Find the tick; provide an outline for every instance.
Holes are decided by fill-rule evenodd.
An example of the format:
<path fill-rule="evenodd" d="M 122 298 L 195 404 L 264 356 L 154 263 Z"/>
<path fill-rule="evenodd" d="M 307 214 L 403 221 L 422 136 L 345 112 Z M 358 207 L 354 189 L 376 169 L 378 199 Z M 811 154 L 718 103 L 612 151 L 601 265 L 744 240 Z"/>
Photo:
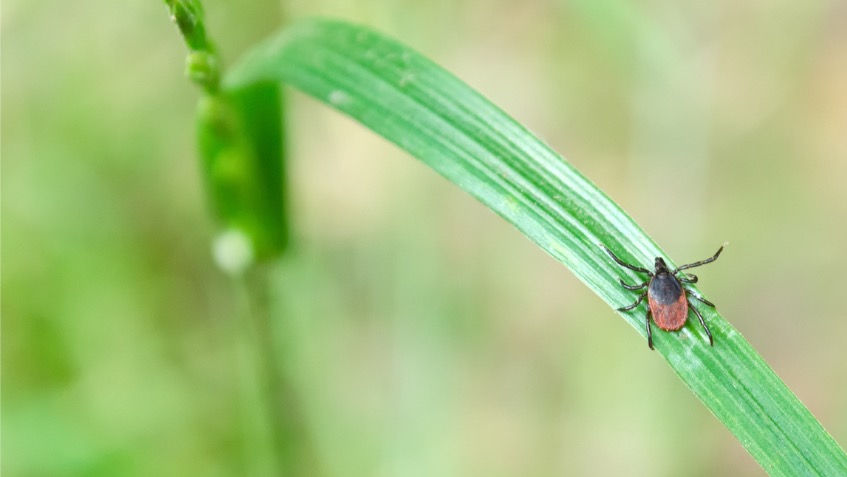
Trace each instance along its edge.
<path fill-rule="evenodd" d="M 661 257 L 656 257 L 653 271 L 626 263 L 619 258 L 610 250 L 601 244 L 602 248 L 607 252 L 616 263 L 631 270 L 649 275 L 650 279 L 639 285 L 630 285 L 619 279 L 621 285 L 628 290 L 636 291 L 646 289 L 633 304 L 625 307 L 618 308 L 618 311 L 626 311 L 634 309 L 647 297 L 649 307 L 646 314 L 646 327 L 649 349 L 653 349 L 652 333 L 650 322 L 652 314 L 653 320 L 660 329 L 667 331 L 675 331 L 681 329 L 686 323 L 689 308 L 693 311 L 708 336 L 710 345 L 713 346 L 713 337 L 701 314 L 688 300 L 688 295 L 710 307 L 715 308 L 714 304 L 692 291 L 686 289 L 684 285 L 697 283 L 697 276 L 689 273 L 679 273 L 685 270 L 707 264 L 717 260 L 725 245 L 720 247 L 716 253 L 710 258 L 678 267 L 671 271 Z"/>

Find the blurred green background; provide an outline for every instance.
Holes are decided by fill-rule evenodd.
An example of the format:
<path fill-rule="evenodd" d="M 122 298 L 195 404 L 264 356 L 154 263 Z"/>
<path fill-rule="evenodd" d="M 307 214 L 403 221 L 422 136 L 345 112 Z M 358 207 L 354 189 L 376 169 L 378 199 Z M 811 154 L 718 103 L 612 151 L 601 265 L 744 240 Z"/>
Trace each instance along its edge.
<path fill-rule="evenodd" d="M 208 252 L 212 234 L 195 157 L 193 114 L 199 94 L 182 75 L 186 48 L 159 0 L 6 1 L 2 4 L 2 471 L 7 476 L 171 475 L 190 476 L 273 475 L 272 425 L 262 417 L 262 399 L 271 399 L 292 421 L 283 442 L 304 476 L 763 475 L 757 464 L 631 329 L 563 267 L 457 188 L 358 124 L 292 91 L 289 112 L 291 251 L 268 270 L 275 364 L 282 375 L 274 393 L 263 396 L 243 286 L 216 270 Z M 624 207 L 680 263 L 706 258 L 726 239 L 732 243 L 720 260 L 700 271 L 701 287 L 843 446 L 847 441 L 847 302 L 844 298 L 847 230 L 847 6 L 844 1 L 760 2 L 493 1 L 205 1 L 211 35 L 228 62 L 286 21 L 309 15 L 329 15 L 373 26 L 415 47 L 469 83 L 541 136 Z"/>

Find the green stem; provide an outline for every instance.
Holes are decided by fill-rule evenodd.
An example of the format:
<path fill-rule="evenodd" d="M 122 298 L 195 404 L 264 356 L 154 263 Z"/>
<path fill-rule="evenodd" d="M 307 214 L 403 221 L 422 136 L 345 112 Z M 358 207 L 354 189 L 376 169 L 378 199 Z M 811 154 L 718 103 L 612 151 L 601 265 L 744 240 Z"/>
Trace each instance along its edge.
<path fill-rule="evenodd" d="M 220 231 L 214 243 L 214 255 L 219 265 L 236 278 L 244 309 L 243 318 L 237 322 L 234 335 L 238 345 L 246 442 L 245 453 L 248 457 L 245 467 L 251 475 L 297 475 L 301 466 L 300 459 L 308 453 L 305 428 L 299 417 L 295 391 L 279 364 L 268 300 L 269 289 L 268 272 L 258 261 L 268 261 L 270 266 L 278 266 L 274 259 L 282 253 L 287 243 L 287 225 L 283 194 L 285 172 L 282 103 L 282 96 L 278 85 L 271 83 L 257 84 L 235 91 L 220 91 L 220 61 L 216 49 L 207 36 L 201 4 L 195 0 L 164 0 L 189 49 L 186 75 L 203 90 L 197 114 L 198 147 L 202 161 L 201 168 L 211 210 L 217 221 Z"/>
<path fill-rule="evenodd" d="M 238 387 L 243 441 L 242 454 L 244 461 L 243 470 L 251 475 L 281 475 L 284 462 L 278 449 L 282 435 L 274 407 L 277 396 L 274 392 L 279 374 L 275 368 L 269 347 L 271 338 L 266 331 L 269 322 L 267 305 L 263 296 L 266 292 L 257 290 L 264 285 L 254 278 L 249 284 L 243 277 L 235 283 L 239 292 L 241 313 L 234 325 L 233 336 L 237 343 L 237 358 L 240 381 Z"/>

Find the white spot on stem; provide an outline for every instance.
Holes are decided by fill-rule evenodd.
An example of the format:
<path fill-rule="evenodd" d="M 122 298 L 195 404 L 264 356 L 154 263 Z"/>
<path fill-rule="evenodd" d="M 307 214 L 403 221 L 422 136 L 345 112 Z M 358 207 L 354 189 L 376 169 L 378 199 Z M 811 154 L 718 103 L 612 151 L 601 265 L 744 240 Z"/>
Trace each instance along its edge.
<path fill-rule="evenodd" d="M 252 243 L 249 237 L 239 229 L 230 229 L 222 232 L 214 239 L 212 246 L 212 251 L 213 257 L 218 267 L 230 274 L 240 274 L 254 263 L 254 252 Z"/>

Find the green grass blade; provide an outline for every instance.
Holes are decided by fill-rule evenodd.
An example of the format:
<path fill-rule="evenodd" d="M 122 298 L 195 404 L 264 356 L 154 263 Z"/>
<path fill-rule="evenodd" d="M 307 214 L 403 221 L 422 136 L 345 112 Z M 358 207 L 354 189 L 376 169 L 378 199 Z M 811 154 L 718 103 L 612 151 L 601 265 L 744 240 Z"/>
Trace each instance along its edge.
<path fill-rule="evenodd" d="M 231 91 L 269 80 L 286 82 L 352 117 L 415 156 L 499 214 L 569 269 L 614 309 L 633 301 L 633 294 L 620 288 L 618 278 L 635 284 L 637 275 L 614 264 L 597 245 L 603 242 L 624 260 L 649 265 L 657 255 L 667 258 L 642 229 L 607 196 L 526 129 L 461 81 L 409 48 L 365 28 L 337 22 L 314 20 L 296 23 L 255 48 L 224 77 L 224 89 Z M 847 475 L 847 455 L 737 331 L 716 312 L 706 309 L 703 313 L 714 334 L 715 346 L 709 347 L 695 319 L 678 333 L 654 333 L 656 348 L 682 380 L 730 430 L 770 475 Z M 644 336 L 644 304 L 633 312 L 620 315 Z"/>

